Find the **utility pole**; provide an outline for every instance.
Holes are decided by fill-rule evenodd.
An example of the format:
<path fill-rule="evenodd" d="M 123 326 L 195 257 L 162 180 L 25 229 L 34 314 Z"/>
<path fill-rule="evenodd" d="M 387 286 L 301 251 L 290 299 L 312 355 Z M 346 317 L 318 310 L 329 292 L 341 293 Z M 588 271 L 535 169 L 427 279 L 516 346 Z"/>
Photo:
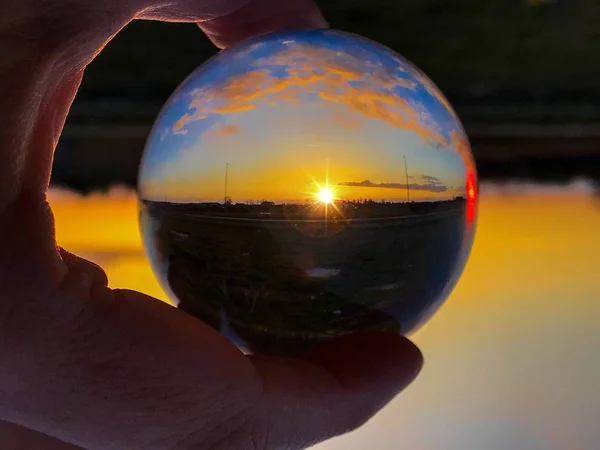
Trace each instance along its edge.
<path fill-rule="evenodd" d="M 410 189 L 408 173 L 406 156 L 404 156 L 405 175 L 406 181 L 407 198 L 407 202 L 411 203 L 410 202 Z"/>
<path fill-rule="evenodd" d="M 226 162 L 225 167 L 225 174 L 224 193 L 224 204 L 227 204 L 228 196 L 227 198 L 228 180 L 228 172 L 229 164 L 230 163 Z"/>

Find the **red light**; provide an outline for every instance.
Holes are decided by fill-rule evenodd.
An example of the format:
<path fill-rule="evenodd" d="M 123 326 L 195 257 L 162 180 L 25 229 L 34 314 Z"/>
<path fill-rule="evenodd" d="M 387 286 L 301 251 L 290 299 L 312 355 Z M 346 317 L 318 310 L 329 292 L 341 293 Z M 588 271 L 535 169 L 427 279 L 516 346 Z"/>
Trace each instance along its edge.
<path fill-rule="evenodd" d="M 477 195 L 477 186 L 476 175 L 474 170 L 469 170 L 467 174 L 466 181 L 466 198 L 467 202 L 466 209 L 466 220 L 468 225 L 472 225 L 474 222 L 476 217 Z"/>
<path fill-rule="evenodd" d="M 467 175 L 466 184 L 466 189 L 467 201 L 475 201 L 477 196 L 476 187 L 476 177 L 474 172 L 473 171 L 469 171 Z"/>

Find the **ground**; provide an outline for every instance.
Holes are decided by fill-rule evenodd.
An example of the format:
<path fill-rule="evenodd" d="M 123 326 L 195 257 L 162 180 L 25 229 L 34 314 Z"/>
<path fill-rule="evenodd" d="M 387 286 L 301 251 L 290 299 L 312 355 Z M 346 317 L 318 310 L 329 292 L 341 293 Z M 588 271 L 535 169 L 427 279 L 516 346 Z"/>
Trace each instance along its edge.
<path fill-rule="evenodd" d="M 143 217 L 154 223 L 153 232 L 146 239 L 154 242 L 158 251 L 152 253 L 155 267 L 163 267 L 165 280 L 179 302 L 181 308 L 195 315 L 231 337 L 263 352 L 279 351 L 273 347 L 285 347 L 316 343 L 333 336 L 357 330 L 372 329 L 408 332 L 435 310 L 452 280 L 464 250 L 466 226 L 464 202 L 458 201 L 430 212 L 400 216 L 345 220 L 289 220 L 281 216 L 243 217 L 222 211 L 202 211 L 193 205 L 144 202 Z"/>

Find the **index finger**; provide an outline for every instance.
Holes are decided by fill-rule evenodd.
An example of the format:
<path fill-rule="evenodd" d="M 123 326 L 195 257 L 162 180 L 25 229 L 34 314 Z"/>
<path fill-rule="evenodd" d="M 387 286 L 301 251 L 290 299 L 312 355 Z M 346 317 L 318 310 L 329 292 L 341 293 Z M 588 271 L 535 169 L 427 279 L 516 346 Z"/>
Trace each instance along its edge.
<path fill-rule="evenodd" d="M 250 36 L 284 29 L 326 27 L 326 23 L 313 0 L 172 0 L 168 1 L 146 0 L 111 0 L 100 4 L 86 0 L 53 0 L 36 6 L 26 3 L 17 7 L 8 1 L 0 2 L 0 32 L 3 37 L 0 46 L 3 67 L 0 71 L 0 85 L 6 88 L 6 93 L 0 100 L 0 112 L 5 120 L 0 136 L 0 216 L 25 191 L 44 191 L 49 181 L 53 152 L 82 76 L 82 71 L 117 32 L 133 19 L 149 19 L 179 22 L 196 22 L 216 46 L 222 48 Z"/>
<path fill-rule="evenodd" d="M 320 11 L 314 2 L 310 0 L 294 0 L 276 1 L 253 0 L 223 2 L 227 13 L 216 13 L 209 17 L 198 20 L 198 25 L 216 46 L 223 48 L 246 38 L 267 32 L 289 30 L 301 28 L 323 28 L 328 26 Z M 178 20 L 186 21 L 186 12 L 176 13 L 173 9 L 167 14 L 163 8 L 145 10 L 139 18 L 155 19 L 171 21 Z M 225 6 L 229 3 L 229 7 Z"/>
<path fill-rule="evenodd" d="M 16 5 L 6 0 L 0 3 L 0 57 L 3 63 L 0 72 L 0 85 L 6 89 L 0 97 L 0 113 L 4 119 L 0 134 L 0 244 L 8 255 L 13 251 L 27 258 L 22 261 L 12 261 L 11 272 L 22 271 L 21 278 L 30 278 L 28 273 L 33 270 L 46 282 L 35 284 L 36 289 L 55 289 L 66 273 L 55 244 L 52 216 L 46 204 L 45 193 L 49 182 L 54 150 L 86 66 L 118 31 L 135 18 L 182 22 L 196 22 L 216 45 L 223 47 L 249 36 L 275 30 L 327 26 L 313 0 L 171 0 L 166 2 L 154 0 L 110 0 L 103 2 L 91 2 L 87 0 L 58 0 L 41 2 L 36 8 L 30 3 Z M 0 256 L 0 281 L 6 274 L 2 272 L 5 262 Z M 16 285 L 24 280 L 12 276 L 8 278 Z"/>

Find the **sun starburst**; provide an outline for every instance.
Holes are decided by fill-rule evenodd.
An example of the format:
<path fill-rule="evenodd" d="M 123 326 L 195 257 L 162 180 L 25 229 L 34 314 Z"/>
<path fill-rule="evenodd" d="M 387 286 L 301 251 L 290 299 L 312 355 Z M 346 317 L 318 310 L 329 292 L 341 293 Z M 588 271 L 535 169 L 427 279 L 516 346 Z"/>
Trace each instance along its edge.
<path fill-rule="evenodd" d="M 329 217 L 329 211 L 335 211 L 339 215 L 341 215 L 341 211 L 338 207 L 338 203 L 341 199 L 338 194 L 338 186 L 330 184 L 329 173 L 328 167 L 327 167 L 323 183 L 319 181 L 309 173 L 306 174 L 311 180 L 314 190 L 305 191 L 306 194 L 311 196 L 313 200 L 312 205 L 314 212 L 320 211 L 320 210 L 324 211 L 325 217 Z"/>
<path fill-rule="evenodd" d="M 335 199 L 335 195 L 333 191 L 333 190 L 326 186 L 326 187 L 320 189 L 316 194 L 318 201 L 324 204 L 331 204 L 333 203 Z"/>
<path fill-rule="evenodd" d="M 327 179 L 324 184 L 314 182 L 316 189 L 312 194 L 315 199 L 313 203 L 315 207 L 319 209 L 323 208 L 327 217 L 331 208 L 338 213 L 340 212 L 336 203 L 339 199 L 335 188 L 329 184 Z"/>

